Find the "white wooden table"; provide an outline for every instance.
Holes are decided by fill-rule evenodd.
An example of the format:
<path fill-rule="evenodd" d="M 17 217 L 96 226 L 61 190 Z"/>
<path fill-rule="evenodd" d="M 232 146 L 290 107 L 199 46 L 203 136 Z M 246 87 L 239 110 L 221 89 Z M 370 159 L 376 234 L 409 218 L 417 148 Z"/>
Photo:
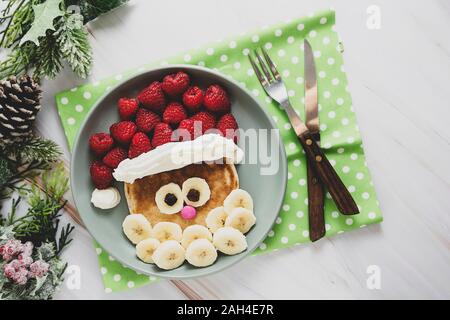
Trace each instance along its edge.
<path fill-rule="evenodd" d="M 450 124 L 449 84 L 450 80 L 450 7 L 447 1 L 394 1 L 382 0 L 376 1 L 381 11 L 381 30 L 369 30 L 366 25 L 367 9 L 374 1 L 299 1 L 285 0 L 271 1 L 267 0 L 223 1 L 216 0 L 172 1 L 149 1 L 141 0 L 101 18 L 89 25 L 95 61 L 91 81 L 230 35 L 332 6 L 337 10 L 337 27 L 344 41 L 346 68 L 368 160 L 385 218 L 383 224 L 361 229 L 319 242 L 248 259 L 224 272 L 202 279 L 185 281 L 181 289 L 166 281 L 121 293 L 105 294 L 102 285 L 95 252 L 90 235 L 80 227 L 76 229 L 73 243 L 64 255 L 66 260 L 81 267 L 81 289 L 72 291 L 64 285 L 57 299 L 178 299 L 197 297 L 207 299 L 236 299 L 385 298 L 450 298 Z M 39 116 L 38 128 L 42 134 L 55 140 L 63 147 L 67 158 L 69 154 L 54 102 L 54 93 L 83 82 L 67 70 L 56 79 L 44 83 L 44 107 Z M 366 285 L 368 265 L 378 265 L 381 271 L 381 290 L 369 290 Z"/>

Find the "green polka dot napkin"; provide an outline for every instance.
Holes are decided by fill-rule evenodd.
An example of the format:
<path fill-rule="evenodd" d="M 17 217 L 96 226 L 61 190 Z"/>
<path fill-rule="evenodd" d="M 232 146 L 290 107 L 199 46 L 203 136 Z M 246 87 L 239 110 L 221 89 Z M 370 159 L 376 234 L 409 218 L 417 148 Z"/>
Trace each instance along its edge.
<path fill-rule="evenodd" d="M 342 55 L 342 46 L 335 28 L 335 13 L 329 10 L 306 17 L 265 28 L 198 49 L 186 52 L 178 56 L 119 74 L 95 83 L 83 85 L 56 95 L 57 105 L 69 144 L 71 147 L 81 123 L 98 98 L 123 79 L 158 65 L 181 63 L 196 64 L 217 70 L 238 81 L 260 100 L 261 104 L 272 116 L 281 132 L 288 158 L 288 179 L 287 190 L 281 212 L 267 238 L 255 252 L 257 254 L 309 242 L 307 206 L 306 168 L 304 155 L 284 112 L 264 93 L 249 63 L 247 56 L 250 50 L 259 46 L 264 46 L 275 61 L 289 90 L 292 104 L 300 114 L 304 116 L 303 59 L 303 39 L 307 37 L 314 49 L 318 75 L 320 125 L 322 141 L 322 146 L 333 165 L 354 197 L 362 213 L 355 216 L 344 216 L 339 214 L 331 198 L 327 195 L 325 203 L 326 227 L 326 237 L 382 221 L 382 217 L 375 192 L 367 166 L 350 94 L 348 90 Z M 141 275 L 117 262 L 96 244 L 100 267 L 106 292 L 116 291 L 143 285 L 158 279 Z"/>

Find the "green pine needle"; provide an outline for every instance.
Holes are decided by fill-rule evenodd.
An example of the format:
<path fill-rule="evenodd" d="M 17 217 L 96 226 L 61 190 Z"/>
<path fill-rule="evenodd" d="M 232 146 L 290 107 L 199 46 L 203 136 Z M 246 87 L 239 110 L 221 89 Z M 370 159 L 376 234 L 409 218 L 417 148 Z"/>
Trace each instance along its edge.
<path fill-rule="evenodd" d="M 91 67 L 92 57 L 91 49 L 86 32 L 83 26 L 83 17 L 78 14 L 72 14 L 72 15 L 64 17 L 64 21 L 56 34 L 58 44 L 62 55 L 67 61 L 75 73 L 82 78 L 86 78 L 87 77 Z"/>
<path fill-rule="evenodd" d="M 10 161 L 2 157 L 0 157 L 0 189 L 1 189 L 3 185 L 7 183 L 12 176 L 13 174 Z"/>
<path fill-rule="evenodd" d="M 61 155 L 61 151 L 59 147 L 54 141 L 40 137 L 34 137 L 34 138 L 14 146 L 13 149 L 9 148 L 9 153 L 12 154 L 16 157 L 22 159 L 22 161 L 28 162 L 37 161 L 45 163 L 49 163 L 57 161 Z"/>
<path fill-rule="evenodd" d="M 55 78 L 62 68 L 62 64 L 61 60 L 62 56 L 59 46 L 54 36 L 51 32 L 47 32 L 49 33 L 44 37 L 40 38 L 39 46 L 37 47 L 36 54 L 36 60 L 34 63 L 35 70 L 34 71 L 34 77 L 39 78 L 47 77 L 51 79 Z"/>
<path fill-rule="evenodd" d="M 68 180 L 63 164 L 58 164 L 52 170 L 41 173 L 42 184 L 41 188 L 34 184 L 31 191 L 27 194 L 29 208 L 27 214 L 21 217 L 17 218 L 13 209 L 7 219 L 8 224 L 13 225 L 16 237 L 24 241 L 31 241 L 36 245 L 47 242 L 53 243 L 58 254 L 70 241 L 69 236 L 73 229 L 70 224 L 63 228 L 58 237 L 59 226 L 61 213 L 60 210 L 66 205 L 62 198 L 68 189 Z"/>
<path fill-rule="evenodd" d="M 0 185 L 0 200 L 4 199 L 14 191 L 23 192 L 29 191 L 29 187 L 24 184 L 24 180 L 33 178 L 41 172 L 50 168 L 52 164 L 56 162 L 61 155 L 61 151 L 57 144 L 50 140 L 39 137 L 34 138 L 19 144 L 16 144 L 0 151 L 3 156 L 9 163 L 9 167 L 12 174 L 7 174 L 6 169 L 0 167 L 0 176 L 2 170 L 4 173 L 4 179 Z"/>
<path fill-rule="evenodd" d="M 5 29 L 4 34 L 2 38 L 2 45 L 7 48 L 11 47 L 14 43 L 18 41 L 28 30 L 33 20 L 34 16 L 33 15 L 32 4 L 38 1 L 15 0 L 11 0 L 10 4 L 14 6 L 15 10 L 13 13 L 10 13 L 12 7 L 7 7 L 3 13 L 3 15 L 10 14 L 11 18 L 9 20 L 9 27 Z"/>
<path fill-rule="evenodd" d="M 37 48 L 34 43 L 28 42 L 20 47 L 16 44 L 12 50 L 12 52 L 8 55 L 6 59 L 0 62 L 0 79 L 4 79 L 11 75 L 19 76 L 24 74 L 30 67 L 34 62 L 36 55 Z"/>

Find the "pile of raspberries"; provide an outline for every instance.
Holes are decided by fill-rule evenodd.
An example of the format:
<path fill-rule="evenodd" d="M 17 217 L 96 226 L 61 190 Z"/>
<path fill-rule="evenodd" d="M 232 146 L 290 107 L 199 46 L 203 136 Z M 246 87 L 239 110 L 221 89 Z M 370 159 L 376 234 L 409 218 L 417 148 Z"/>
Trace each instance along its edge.
<path fill-rule="evenodd" d="M 122 161 L 128 158 L 134 158 L 159 146 L 172 141 L 181 141 L 193 139 L 209 130 L 234 140 L 237 144 L 237 136 L 235 132 L 238 128 L 236 120 L 231 113 L 231 103 L 228 95 L 224 88 L 217 84 L 210 85 L 205 91 L 195 85 L 191 85 L 190 77 L 185 72 L 181 71 L 176 73 L 165 76 L 161 82 L 155 81 L 141 91 L 136 98 L 121 98 L 118 102 L 118 109 L 121 120 L 110 126 L 109 133 L 97 133 L 92 135 L 89 140 L 89 147 L 97 159 L 90 166 L 90 173 L 93 184 L 99 189 L 106 189 L 113 184 L 112 172 Z M 172 132 L 177 129 L 185 129 L 175 131 L 183 133 L 178 136 Z"/>

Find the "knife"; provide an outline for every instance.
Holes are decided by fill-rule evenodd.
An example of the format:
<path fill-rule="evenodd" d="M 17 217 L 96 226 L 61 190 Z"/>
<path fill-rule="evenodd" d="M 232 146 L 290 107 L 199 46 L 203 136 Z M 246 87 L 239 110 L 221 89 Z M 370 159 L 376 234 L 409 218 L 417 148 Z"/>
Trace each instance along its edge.
<path fill-rule="evenodd" d="M 360 212 L 353 198 L 332 166 L 321 148 L 314 140 L 314 138 L 305 123 L 303 126 L 298 126 L 297 131 L 300 131 L 297 135 L 305 151 L 308 160 L 313 163 L 312 167 L 315 174 L 319 179 L 322 185 L 326 187 L 330 193 L 339 211 L 346 215 L 352 215 Z M 309 116 L 309 126 L 314 128 L 315 125 L 318 130 L 319 120 L 318 116 L 313 115 L 318 112 L 316 107 L 311 107 L 317 104 L 317 81 L 315 63 L 311 46 L 305 38 L 305 82 L 309 82 L 305 86 L 305 104 L 308 100 L 309 110 L 313 114 Z M 302 124 L 298 116 L 288 114 L 288 117 L 298 121 Z"/>
<path fill-rule="evenodd" d="M 304 74 L 305 108 L 305 117 L 306 125 L 316 143 L 320 146 L 320 134 L 318 108 L 317 83 L 315 63 L 312 49 L 308 41 L 304 39 Z M 309 229 L 309 237 L 312 242 L 317 241 L 325 235 L 324 205 L 324 189 L 311 165 L 310 161 L 307 159 L 307 179 L 308 201 Z"/>

